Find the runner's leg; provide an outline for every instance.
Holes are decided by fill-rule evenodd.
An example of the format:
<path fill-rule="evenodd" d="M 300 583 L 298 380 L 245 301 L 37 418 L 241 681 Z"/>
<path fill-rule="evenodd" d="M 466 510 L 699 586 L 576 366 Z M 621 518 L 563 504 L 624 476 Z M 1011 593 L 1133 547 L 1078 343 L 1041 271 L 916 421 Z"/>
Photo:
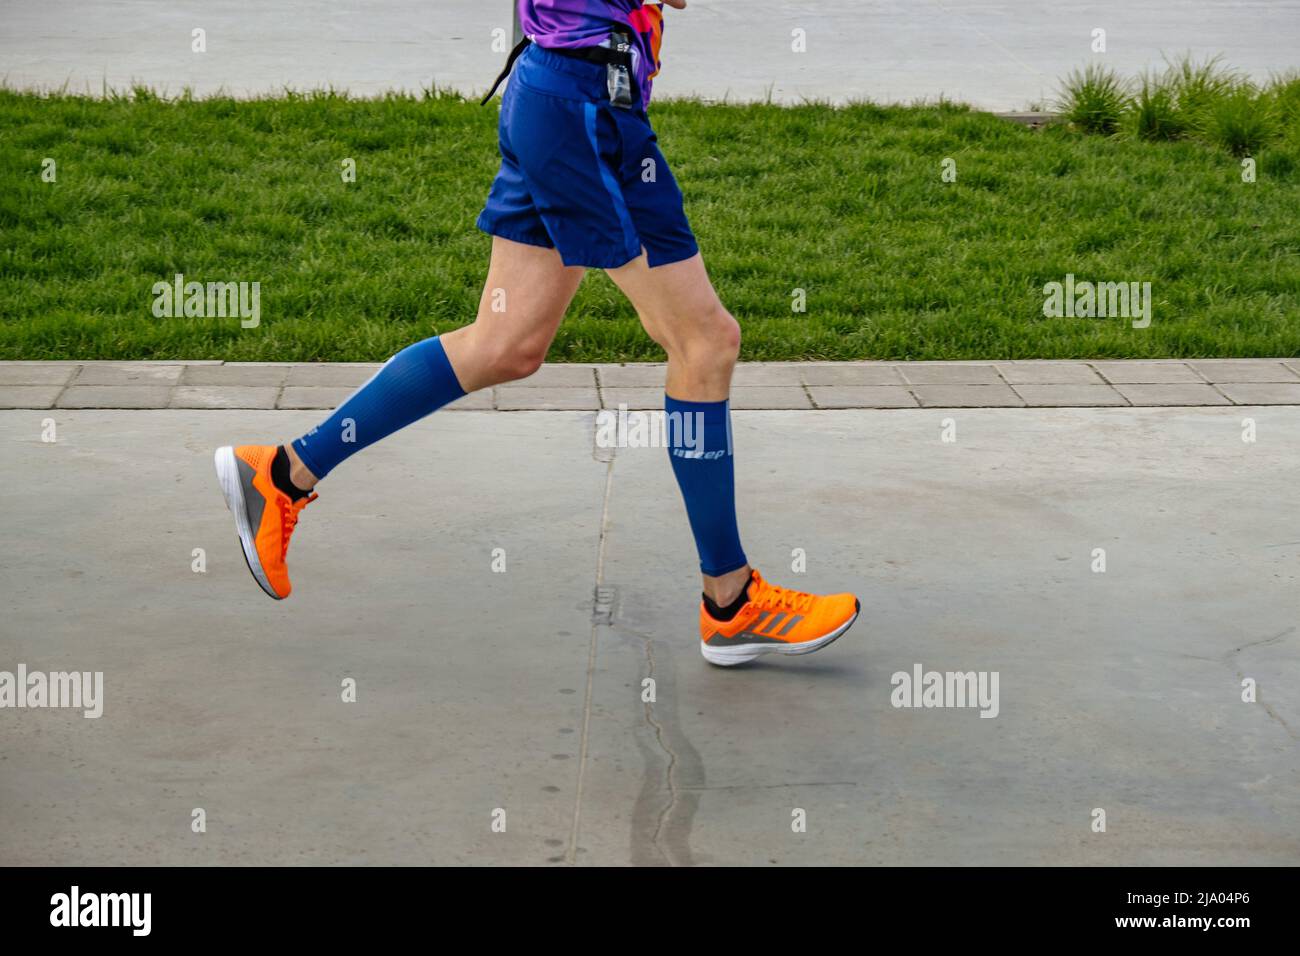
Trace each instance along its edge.
<path fill-rule="evenodd" d="M 585 271 L 580 267 L 564 267 L 556 250 L 493 237 L 491 262 L 474 324 L 419 342 L 398 353 L 326 420 L 299 439 L 286 445 L 290 463 L 290 480 L 299 489 L 306 492 L 344 459 L 468 392 L 529 376 L 539 368 Z"/>
<path fill-rule="evenodd" d="M 298 440 L 283 446 L 261 445 L 223 446 L 215 451 L 214 464 L 227 505 L 232 512 L 244 556 L 256 581 L 272 598 L 286 599 L 292 590 L 286 563 L 287 549 L 300 513 L 316 496 L 310 488 L 349 456 L 471 391 L 529 375 L 539 367 L 583 273 L 582 267 L 566 268 L 554 250 L 495 237 L 488 278 L 476 321 L 468 327 L 422 341 L 399 352 L 326 420 Z"/>
<path fill-rule="evenodd" d="M 687 259 L 651 268 L 645 255 L 607 273 L 634 305 L 647 332 L 667 352 L 666 411 L 698 416 L 704 423 L 703 440 L 705 445 L 700 456 L 672 455 L 671 462 L 685 501 L 691 526 L 700 552 L 704 594 L 722 607 L 735 601 L 750 578 L 750 568 L 740 544 L 735 512 L 734 467 L 730 445 L 729 397 L 731 377 L 739 352 L 740 326 L 722 304 L 711 283 L 699 253 Z"/>

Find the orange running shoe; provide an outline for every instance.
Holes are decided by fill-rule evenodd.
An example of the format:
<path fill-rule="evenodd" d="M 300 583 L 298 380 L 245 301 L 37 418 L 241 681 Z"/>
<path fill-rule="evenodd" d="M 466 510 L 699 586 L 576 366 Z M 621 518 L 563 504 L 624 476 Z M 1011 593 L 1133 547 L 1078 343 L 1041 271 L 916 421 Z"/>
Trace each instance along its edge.
<path fill-rule="evenodd" d="M 318 496 L 314 493 L 295 502 L 273 484 L 270 468 L 279 446 L 224 446 L 215 451 L 214 462 L 217 474 L 227 505 L 235 517 L 239 539 L 250 571 L 265 593 L 278 600 L 286 598 L 292 589 L 285 561 L 289 543 L 301 510 Z"/>
<path fill-rule="evenodd" d="M 846 593 L 822 596 L 785 589 L 766 583 L 755 569 L 748 591 L 748 601 L 731 621 L 715 621 L 701 601 L 700 623 L 703 655 L 710 663 L 721 666 L 730 666 L 750 661 L 764 653 L 795 655 L 810 653 L 833 642 L 853 624 L 860 610 L 860 603 L 854 595 Z"/>

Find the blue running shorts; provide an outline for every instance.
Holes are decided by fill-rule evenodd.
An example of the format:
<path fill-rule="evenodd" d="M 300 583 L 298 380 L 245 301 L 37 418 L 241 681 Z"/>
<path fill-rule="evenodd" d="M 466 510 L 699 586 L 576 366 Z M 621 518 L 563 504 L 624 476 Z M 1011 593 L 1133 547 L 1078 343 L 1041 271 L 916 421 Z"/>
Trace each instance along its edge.
<path fill-rule="evenodd" d="M 608 269 L 624 265 L 645 251 L 651 267 L 688 259 L 699 250 L 684 212 L 682 194 L 661 152 L 645 111 L 612 106 L 607 90 L 605 65 L 566 57 L 533 44 L 527 47 L 513 68 L 501 107 L 499 127 L 500 168 L 477 224 L 484 232 L 521 243 L 558 249 L 564 265 Z"/>

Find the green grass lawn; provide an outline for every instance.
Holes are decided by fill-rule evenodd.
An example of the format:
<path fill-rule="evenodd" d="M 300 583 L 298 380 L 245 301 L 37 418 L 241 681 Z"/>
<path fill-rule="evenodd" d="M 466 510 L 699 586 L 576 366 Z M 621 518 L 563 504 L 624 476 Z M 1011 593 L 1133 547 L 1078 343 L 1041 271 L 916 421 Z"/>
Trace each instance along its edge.
<path fill-rule="evenodd" d="M 742 323 L 744 359 L 962 359 L 1265 356 L 1300 354 L 1300 138 L 1290 135 L 1258 155 L 1258 182 L 1243 183 L 1238 158 L 1198 143 L 1084 136 L 1061 126 L 1038 132 L 956 107 L 707 106 L 689 101 L 654 104 L 651 118 L 683 187 L 689 214 L 720 294 Z M 451 96 L 359 100 L 323 95 L 243 101 L 221 98 L 165 102 L 146 95 L 104 99 L 0 93 L 0 359 L 381 360 L 411 341 L 464 324 L 474 316 L 490 244 L 473 225 L 496 167 L 495 110 Z M 597 272 L 586 279 L 550 353 L 554 361 L 652 360 L 663 357 L 608 279 Z M 1079 280 L 1152 282 L 1151 327 L 1135 330 L 1126 319 L 1044 318 L 1043 285 L 1071 273 Z M 245 330 L 236 319 L 154 318 L 152 286 L 180 272 L 189 280 L 261 282 L 261 325 Z M 357 160 L 356 183 L 339 176 L 344 157 Z M 941 181 L 941 161 L 956 160 L 957 182 Z M 57 182 L 41 181 L 44 158 L 57 161 Z M 791 312 L 795 288 L 807 290 L 806 313 Z"/>

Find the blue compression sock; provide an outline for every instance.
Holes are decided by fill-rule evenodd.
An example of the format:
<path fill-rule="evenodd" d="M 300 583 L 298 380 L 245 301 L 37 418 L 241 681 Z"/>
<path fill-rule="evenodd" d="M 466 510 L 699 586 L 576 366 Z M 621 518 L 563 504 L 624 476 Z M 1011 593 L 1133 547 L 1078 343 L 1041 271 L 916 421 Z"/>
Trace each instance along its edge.
<path fill-rule="evenodd" d="M 410 346 L 395 355 L 365 384 L 321 424 L 292 443 L 303 463 L 317 479 L 322 479 L 336 466 L 355 453 L 466 394 L 460 385 L 439 339 L 435 336 Z"/>
<path fill-rule="evenodd" d="M 665 394 L 666 428 L 671 465 L 682 493 L 704 574 L 717 577 L 745 566 L 747 561 L 740 543 L 735 510 L 734 467 L 728 402 L 702 402 L 680 401 Z"/>

